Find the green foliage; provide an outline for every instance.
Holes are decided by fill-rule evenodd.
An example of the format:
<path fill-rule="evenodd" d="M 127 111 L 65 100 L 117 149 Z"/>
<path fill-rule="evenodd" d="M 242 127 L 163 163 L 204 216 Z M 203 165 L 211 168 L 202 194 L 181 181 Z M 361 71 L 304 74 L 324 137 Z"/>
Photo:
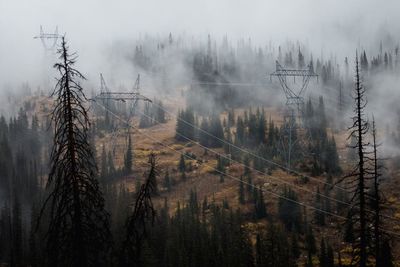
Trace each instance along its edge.
<path fill-rule="evenodd" d="M 184 173 L 186 170 L 186 164 L 185 160 L 184 155 L 181 155 L 180 158 L 178 165 L 178 170 L 182 173 Z"/>
<path fill-rule="evenodd" d="M 278 205 L 278 215 L 284 224 L 287 230 L 301 231 L 301 211 L 300 207 L 298 203 L 298 198 L 296 193 L 289 187 L 285 187 L 281 195 L 282 196 L 279 200 Z"/>
<path fill-rule="evenodd" d="M 239 185 L 239 203 L 241 204 L 245 204 L 245 196 L 244 187 L 243 178 L 241 175 Z"/>
<path fill-rule="evenodd" d="M 258 190 L 257 198 L 254 200 L 255 212 L 255 216 L 257 219 L 261 219 L 266 217 L 267 216 L 267 212 L 265 203 L 264 198 L 263 191 L 260 187 Z M 255 191 L 257 191 L 257 188 L 254 188 Z"/>
<path fill-rule="evenodd" d="M 195 118 L 193 110 L 189 108 L 185 109 L 187 110 L 181 110 L 178 112 L 176 128 L 176 132 L 175 139 L 178 141 L 188 141 L 188 139 L 194 140 L 195 138 L 195 128 L 192 126 L 195 125 Z"/>
<path fill-rule="evenodd" d="M 280 227 L 270 223 L 268 226 L 266 233 L 258 233 L 256 240 L 256 266 L 277 267 L 288 267 L 297 266 L 294 259 L 286 232 Z"/>
<path fill-rule="evenodd" d="M 323 202 L 319 188 L 319 186 L 317 189 L 315 202 L 314 207 L 316 208 L 314 212 L 314 217 L 317 224 L 321 226 L 325 225 L 325 209 L 323 203 Z"/>
<path fill-rule="evenodd" d="M 139 126 L 139 128 L 148 128 L 161 123 L 165 123 L 166 121 L 164 108 L 162 102 L 155 99 L 154 98 L 153 102 L 145 102 L 144 107 L 144 109 L 140 117 Z"/>
<path fill-rule="evenodd" d="M 131 173 L 132 172 L 133 160 L 133 153 L 131 136 L 129 133 L 128 140 L 128 145 L 124 158 L 124 172 L 126 175 Z"/>

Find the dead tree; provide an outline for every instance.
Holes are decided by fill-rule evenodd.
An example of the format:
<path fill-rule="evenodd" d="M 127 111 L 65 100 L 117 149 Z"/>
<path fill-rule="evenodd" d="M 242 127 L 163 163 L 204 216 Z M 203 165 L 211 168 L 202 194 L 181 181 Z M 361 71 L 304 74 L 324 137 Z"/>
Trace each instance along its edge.
<path fill-rule="evenodd" d="M 149 157 L 150 170 L 147 176 L 145 183 L 141 185 L 141 187 L 137 195 L 132 215 L 127 219 L 126 226 L 126 238 L 122 246 L 122 255 L 120 258 L 120 266 L 141 266 L 141 251 L 144 241 L 148 234 L 148 227 L 154 224 L 156 213 L 152 201 L 152 196 L 155 192 L 156 178 L 157 174 L 156 165 L 156 159 L 154 154 L 152 153 Z"/>
<path fill-rule="evenodd" d="M 373 239 L 372 248 L 374 253 L 375 259 L 375 267 L 393 266 L 390 257 L 386 256 L 391 254 L 391 249 L 389 241 L 389 236 L 382 231 L 383 227 L 383 220 L 382 215 L 384 211 L 385 197 L 380 189 L 380 179 L 382 175 L 381 171 L 382 169 L 382 165 L 378 156 L 377 131 L 375 121 L 373 117 L 372 124 L 372 151 L 371 166 L 368 172 L 373 178 L 372 182 L 373 184 L 371 189 L 369 193 L 370 204 L 372 212 L 373 224 L 373 234 L 372 241 Z"/>
<path fill-rule="evenodd" d="M 106 266 L 111 239 L 109 228 L 109 216 L 104 207 L 104 200 L 96 176 L 97 169 L 94 156 L 89 141 L 89 133 L 90 125 L 87 110 L 84 105 L 86 99 L 79 81 L 85 79 L 83 75 L 73 67 L 76 61 L 76 54 L 69 54 L 66 42 L 62 37 L 62 44 L 58 51 L 60 62 L 55 64 L 54 68 L 58 71 L 61 77 L 59 78 L 52 95 L 56 97 L 51 119 L 54 127 L 54 142 L 51 154 L 50 171 L 46 187 L 50 192 L 43 205 L 40 217 L 48 216 L 48 229 L 46 237 L 46 251 L 47 257 L 46 262 L 48 266 Z"/>
<path fill-rule="evenodd" d="M 348 222 L 353 225 L 355 239 L 353 243 L 353 256 L 352 263 L 360 266 L 361 267 L 366 267 L 370 253 L 370 232 L 368 226 L 369 216 L 368 218 L 366 198 L 368 189 L 367 180 L 369 179 L 367 173 L 367 149 L 369 145 L 367 141 L 367 134 L 369 130 L 369 124 L 365 117 L 365 113 L 364 112 L 367 102 L 365 98 L 365 90 L 362 85 L 360 75 L 360 71 L 358 59 L 358 55 L 356 54 L 355 78 L 354 101 L 354 116 L 352 117 L 353 123 L 349 130 L 351 131 L 348 139 L 353 138 L 357 142 L 351 147 L 357 151 L 358 161 L 352 172 L 343 179 L 347 182 L 352 190 L 353 194 L 349 211 Z"/>

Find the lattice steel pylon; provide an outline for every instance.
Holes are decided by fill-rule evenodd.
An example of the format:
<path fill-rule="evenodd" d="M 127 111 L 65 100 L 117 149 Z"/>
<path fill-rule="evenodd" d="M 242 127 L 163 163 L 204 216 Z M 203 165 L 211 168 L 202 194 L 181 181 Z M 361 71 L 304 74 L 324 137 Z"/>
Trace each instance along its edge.
<path fill-rule="evenodd" d="M 57 44 L 57 42 L 62 36 L 58 34 L 58 27 L 57 25 L 54 33 L 45 33 L 43 30 L 42 24 L 40 27 L 40 31 L 39 35 L 32 37 L 35 39 L 40 39 L 45 50 L 46 51 L 54 51 L 55 48 Z"/>
<path fill-rule="evenodd" d="M 297 130 L 299 125 L 303 126 L 302 122 L 304 102 L 304 96 L 309 83 L 310 79 L 319 76 L 315 73 L 311 64 L 305 69 L 291 69 L 283 68 L 277 60 L 276 63 L 276 71 L 270 74 L 270 78 L 274 77 L 278 77 L 280 83 L 286 98 L 286 106 L 283 117 L 284 117 L 283 123 L 281 129 L 281 134 L 280 141 L 282 158 L 284 158 L 289 169 L 291 168 L 293 153 L 296 147 L 300 145 L 300 140 L 298 139 Z M 300 87 L 294 88 L 288 83 L 287 79 L 293 77 L 294 84 L 296 80 L 296 77 L 300 77 L 301 82 Z M 306 136 L 308 132 L 306 129 Z"/>
<path fill-rule="evenodd" d="M 305 69 L 287 69 L 282 67 L 278 61 L 276 61 L 276 68 L 275 72 L 271 73 L 270 77 L 274 76 L 278 77 L 279 80 L 286 97 L 286 105 L 291 106 L 296 105 L 299 111 L 304 103 L 304 95 L 310 80 L 310 78 L 319 76 L 315 73 L 311 64 Z M 295 82 L 296 77 L 301 77 L 302 81 L 301 86 L 296 89 L 290 87 L 287 81 L 288 76 L 293 78 Z"/>
<path fill-rule="evenodd" d="M 123 125 L 122 129 L 120 127 L 116 126 L 113 131 L 111 135 L 111 147 L 113 154 L 115 154 L 115 150 L 117 138 L 120 130 L 122 130 L 126 129 L 127 132 L 126 137 L 126 144 L 128 138 L 130 134 L 130 120 L 134 117 L 135 113 L 135 109 L 136 109 L 139 101 L 149 102 L 153 102 L 148 98 L 140 94 L 140 74 L 138 74 L 137 78 L 133 87 L 130 92 L 124 92 L 110 91 L 106 84 L 106 83 L 102 74 L 100 74 L 100 79 L 101 83 L 100 86 L 100 94 L 96 95 L 94 98 L 95 101 L 102 101 L 104 105 L 109 101 L 114 101 L 129 102 L 132 104 L 129 109 L 130 114 L 127 120 L 127 123 Z"/>

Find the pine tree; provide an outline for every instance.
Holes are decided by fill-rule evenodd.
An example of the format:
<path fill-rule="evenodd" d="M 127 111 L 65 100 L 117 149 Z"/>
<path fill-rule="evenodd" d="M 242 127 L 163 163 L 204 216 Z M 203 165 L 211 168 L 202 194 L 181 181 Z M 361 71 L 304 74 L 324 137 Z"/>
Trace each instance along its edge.
<path fill-rule="evenodd" d="M 245 204 L 244 188 L 243 178 L 241 175 L 239 185 L 239 203 L 241 204 Z"/>
<path fill-rule="evenodd" d="M 181 175 L 181 179 L 182 181 L 186 181 L 187 179 L 186 172 L 182 172 Z"/>
<path fill-rule="evenodd" d="M 300 257 L 301 253 L 299 245 L 298 237 L 297 234 L 293 234 L 292 236 L 291 243 L 291 253 L 293 257 L 297 260 Z"/>
<path fill-rule="evenodd" d="M 320 244 L 320 248 L 319 253 L 320 251 L 319 258 L 319 266 L 322 267 L 327 267 L 328 261 L 327 257 L 326 244 L 324 238 L 322 238 Z"/>
<path fill-rule="evenodd" d="M 125 154 L 124 161 L 124 172 L 125 174 L 129 174 L 132 172 L 133 158 L 132 142 L 130 133 L 128 133 L 128 146 Z"/>
<path fill-rule="evenodd" d="M 325 215 L 324 206 L 322 201 L 319 187 L 317 189 L 315 204 L 315 208 L 316 208 L 314 212 L 315 212 L 314 214 L 315 220 L 317 224 L 322 226 L 325 225 Z"/>
<path fill-rule="evenodd" d="M 208 120 L 205 118 L 203 118 L 200 126 L 199 139 L 200 144 L 203 146 L 209 147 L 209 141 L 210 137 L 207 133 L 209 132 L 209 127 Z"/>
<path fill-rule="evenodd" d="M 249 176 L 251 172 L 250 169 L 250 159 L 248 155 L 247 154 L 244 158 L 244 174 L 245 176 Z"/>
<path fill-rule="evenodd" d="M 209 138 L 209 145 L 212 147 L 222 147 L 224 138 L 224 134 L 221 122 L 219 117 L 218 114 L 214 114 L 211 118 L 210 125 L 210 133 L 213 137 L 214 138 Z"/>
<path fill-rule="evenodd" d="M 256 260 L 256 266 L 259 267 L 266 266 L 267 264 L 267 263 L 265 255 L 264 246 L 263 241 L 259 233 L 257 233 L 256 238 L 255 250 Z"/>
<path fill-rule="evenodd" d="M 21 212 L 21 204 L 14 188 L 14 193 L 12 209 L 12 217 L 11 246 L 11 266 L 22 266 L 23 264 L 23 234 Z"/>
<path fill-rule="evenodd" d="M 109 151 L 108 154 L 107 158 L 108 166 L 108 173 L 110 177 L 110 178 L 114 176 L 116 172 L 115 165 L 114 167 L 114 162 L 113 160 L 111 151 Z"/>
<path fill-rule="evenodd" d="M 235 115 L 234 110 L 233 108 L 229 110 L 228 115 L 228 124 L 227 124 L 229 128 L 235 125 Z"/>
<path fill-rule="evenodd" d="M 260 186 L 260 188 L 258 189 L 257 200 L 256 199 L 255 202 L 256 218 L 259 219 L 265 218 L 267 215 L 266 206 L 264 200 L 263 191 Z M 253 189 L 256 190 L 257 190 L 257 189 Z"/>
<path fill-rule="evenodd" d="M 88 140 L 89 120 L 83 101 L 86 99 L 78 80 L 84 78 L 82 74 L 73 68 L 76 59 L 68 53 L 68 48 L 63 36 L 61 47 L 58 51 L 61 62 L 54 65 L 61 76 L 53 93 L 56 97 L 54 109 L 52 115 L 54 126 L 54 143 L 51 158 L 51 167 L 47 183 L 47 189 L 51 190 L 42 208 L 41 217 L 48 206 L 49 210 L 49 223 L 46 241 L 47 266 L 107 266 L 108 251 L 110 247 L 110 237 L 108 215 L 104 209 L 104 200 L 99 188 L 96 178 L 96 169 L 94 157 Z"/>
<path fill-rule="evenodd" d="M 153 105 L 153 107 L 156 106 L 155 117 L 155 121 L 158 123 L 165 123 L 166 121 L 165 116 L 165 112 L 164 110 L 162 101 L 159 101 L 157 105 Z"/>
<path fill-rule="evenodd" d="M 312 228 L 309 226 L 307 229 L 306 235 L 305 238 L 305 245 L 307 252 L 308 257 L 307 266 L 313 266 L 312 261 L 312 254 L 313 256 L 316 252 L 316 243 Z"/>
<path fill-rule="evenodd" d="M 104 183 L 106 180 L 108 176 L 107 159 L 107 155 L 106 153 L 105 146 L 103 143 L 101 158 L 101 164 L 100 173 L 101 181 Z"/>
<path fill-rule="evenodd" d="M 283 196 L 279 198 L 278 207 L 278 215 L 284 224 L 287 230 L 291 230 L 301 231 L 301 212 L 299 204 L 295 203 L 298 201 L 298 196 L 291 188 L 285 187 L 281 195 Z"/>
<path fill-rule="evenodd" d="M 194 113 L 192 109 L 189 108 L 185 110 L 180 110 L 177 117 L 176 132 L 175 139 L 179 141 L 188 141 L 188 139 L 195 139 L 195 129 L 193 125 L 195 125 L 195 118 Z"/>
<path fill-rule="evenodd" d="M 327 246 L 327 267 L 334 267 L 334 255 L 332 247 L 329 243 Z"/>
<path fill-rule="evenodd" d="M 237 120 L 236 131 L 235 142 L 237 145 L 241 145 L 243 144 L 245 140 L 244 141 L 245 133 L 245 125 L 241 117 L 239 116 Z"/>
<path fill-rule="evenodd" d="M 180 159 L 178 166 L 178 170 L 182 173 L 184 173 L 186 171 L 186 167 L 185 158 L 184 158 L 183 154 L 181 154 Z"/>
<path fill-rule="evenodd" d="M 248 196 L 249 194 L 249 199 L 250 199 L 252 195 L 254 192 L 252 192 L 256 189 L 255 188 L 253 184 L 252 177 L 249 173 L 246 177 L 247 177 L 246 185 L 246 189 Z M 257 192 L 257 191 L 255 192 L 256 194 Z M 256 200 L 255 198 L 254 200 Z"/>
<path fill-rule="evenodd" d="M 171 180 L 169 175 L 169 171 L 167 168 L 167 170 L 164 177 L 164 186 L 167 190 L 168 191 L 172 190 L 171 189 Z"/>
<path fill-rule="evenodd" d="M 381 255 L 381 262 L 380 266 L 391 267 L 393 267 L 394 266 L 393 262 L 393 258 L 391 246 L 389 242 L 390 242 L 389 240 L 385 239 L 382 244 Z"/>

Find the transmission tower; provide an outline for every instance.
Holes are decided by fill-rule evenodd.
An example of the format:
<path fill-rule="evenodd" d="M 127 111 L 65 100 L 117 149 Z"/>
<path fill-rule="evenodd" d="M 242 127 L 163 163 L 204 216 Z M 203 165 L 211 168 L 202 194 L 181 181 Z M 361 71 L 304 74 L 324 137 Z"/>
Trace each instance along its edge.
<path fill-rule="evenodd" d="M 135 109 L 137 108 L 139 101 L 148 102 L 152 102 L 150 99 L 140 94 L 140 74 L 138 74 L 137 78 L 131 91 L 130 92 L 126 92 L 110 91 L 107 86 L 102 74 L 100 74 L 100 82 L 101 80 L 100 89 L 100 93 L 93 99 L 96 101 L 102 101 L 104 105 L 110 105 L 109 101 L 119 101 L 124 103 L 128 102 L 132 105 L 129 106 L 129 114 L 127 122 L 122 128 L 117 126 L 115 128 L 111 136 L 112 143 L 111 148 L 114 155 L 115 153 L 116 142 L 120 133 L 119 131 L 126 129 L 126 144 L 128 138 L 130 134 L 130 120 L 134 117 L 135 113 Z"/>
<path fill-rule="evenodd" d="M 280 143 L 281 147 L 281 153 L 286 162 L 287 166 L 290 170 L 292 161 L 293 153 L 296 147 L 301 145 L 300 139 L 298 139 L 297 131 L 303 124 L 302 122 L 304 102 L 304 96 L 308 86 L 310 79 L 314 77 L 318 78 L 318 75 L 315 73 L 311 64 L 305 69 L 289 69 L 282 67 L 278 61 L 276 61 L 276 71 L 270 74 L 270 78 L 277 77 L 284 92 L 286 99 L 283 124 L 281 131 Z M 293 86 L 296 82 L 296 78 L 300 78 L 300 86 Z M 305 130 L 305 137 L 309 137 L 308 134 L 310 132 L 303 128 Z M 293 83 L 291 83 L 287 80 L 293 78 Z"/>
<path fill-rule="evenodd" d="M 107 86 L 102 73 L 100 73 L 100 93 L 105 93 L 109 92 L 109 90 Z"/>
<path fill-rule="evenodd" d="M 45 33 L 42 26 L 40 26 L 40 32 L 38 36 L 35 36 L 32 38 L 36 39 L 40 39 L 45 50 L 46 51 L 54 51 L 58 41 L 62 36 L 58 34 L 58 26 L 56 26 L 54 33 Z"/>
<path fill-rule="evenodd" d="M 305 69 L 287 69 L 282 67 L 278 61 L 276 61 L 276 70 L 269 76 L 276 76 L 279 80 L 286 97 L 286 106 L 291 107 L 295 106 L 299 112 L 304 104 L 304 95 L 310 80 L 310 78 L 319 76 L 315 73 L 311 64 Z M 302 81 L 300 87 L 296 89 L 291 87 L 286 79 L 293 77 L 294 84 L 296 81 L 296 77 L 300 77 Z"/>

